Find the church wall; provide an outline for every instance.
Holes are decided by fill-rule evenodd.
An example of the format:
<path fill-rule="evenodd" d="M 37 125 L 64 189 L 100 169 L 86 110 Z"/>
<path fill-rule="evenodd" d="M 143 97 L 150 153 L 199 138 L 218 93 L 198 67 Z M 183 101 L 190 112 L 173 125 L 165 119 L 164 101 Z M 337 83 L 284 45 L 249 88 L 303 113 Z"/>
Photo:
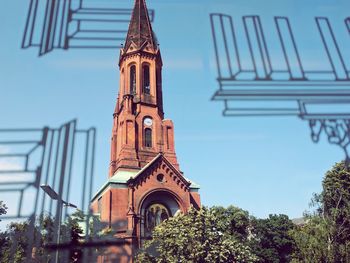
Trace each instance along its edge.
<path fill-rule="evenodd" d="M 110 215 L 109 211 L 110 211 L 109 207 L 110 203 L 109 201 L 110 199 L 110 195 L 109 191 L 105 191 L 102 195 L 97 198 L 92 202 L 91 207 L 92 212 L 94 215 L 98 215 L 102 224 L 102 228 L 105 228 L 109 226 L 110 225 L 109 222 Z"/>
<path fill-rule="evenodd" d="M 110 194 L 108 190 L 105 194 L 100 197 L 101 199 L 101 210 L 100 217 L 101 221 L 106 223 L 107 224 L 108 224 L 109 220 L 109 209 L 104 209 L 109 206 L 110 202 L 109 197 Z M 108 225 L 106 225 L 107 228 Z"/>
<path fill-rule="evenodd" d="M 200 196 L 198 192 L 190 192 L 191 202 L 191 203 L 195 208 L 199 208 L 201 207 Z"/>
<path fill-rule="evenodd" d="M 127 230 L 127 223 L 128 201 L 128 190 L 127 188 L 124 188 L 120 189 L 111 189 L 111 208 L 112 209 L 108 208 L 111 214 L 111 223 L 113 230 L 122 232 Z"/>
<path fill-rule="evenodd" d="M 127 229 L 127 222 L 128 200 L 128 188 L 113 188 L 113 184 L 112 186 L 107 188 L 102 195 L 94 200 L 91 205 L 92 213 L 99 216 L 102 224 L 102 228 L 112 227 L 113 231 L 125 232 Z M 99 201 L 101 206 L 99 214 Z"/>

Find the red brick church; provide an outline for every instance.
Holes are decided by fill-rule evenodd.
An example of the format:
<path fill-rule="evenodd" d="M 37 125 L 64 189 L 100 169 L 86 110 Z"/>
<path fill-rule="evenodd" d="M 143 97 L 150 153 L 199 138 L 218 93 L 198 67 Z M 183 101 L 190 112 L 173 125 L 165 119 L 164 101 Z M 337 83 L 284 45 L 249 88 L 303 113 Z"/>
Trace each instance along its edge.
<path fill-rule="evenodd" d="M 142 245 L 144 240 L 150 238 L 152 229 L 163 221 L 181 212 L 186 213 L 191 206 L 198 208 L 200 205 L 199 186 L 185 178 L 179 167 L 174 146 L 174 126 L 172 121 L 164 118 L 162 90 L 162 60 L 159 46 L 151 25 L 145 0 L 136 0 L 125 43 L 121 50 L 119 59 L 120 77 L 119 93 L 115 107 L 111 141 L 111 157 L 108 180 L 96 194 L 92 201 L 92 208 L 95 213 L 100 215 L 101 221 L 111 228 L 116 238 L 122 238 L 128 241 L 128 245 L 114 251 L 107 256 L 101 256 L 101 262 L 115 262 L 115 256 L 119 256 L 119 262 L 132 262 L 132 256 Z M 124 254 L 124 259 L 120 258 Z"/>

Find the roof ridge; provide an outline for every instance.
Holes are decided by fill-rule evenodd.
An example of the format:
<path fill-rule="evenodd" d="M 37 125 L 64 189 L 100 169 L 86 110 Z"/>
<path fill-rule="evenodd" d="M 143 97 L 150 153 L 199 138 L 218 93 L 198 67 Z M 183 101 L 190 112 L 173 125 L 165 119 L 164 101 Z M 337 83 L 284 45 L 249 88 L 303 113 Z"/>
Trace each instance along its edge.
<path fill-rule="evenodd" d="M 158 158 L 162 157 L 163 159 L 169 167 L 175 171 L 181 178 L 183 180 L 190 186 L 192 182 L 190 181 L 182 175 L 182 173 L 172 165 L 170 161 L 161 153 L 160 153 L 154 158 L 145 166 L 134 176 L 132 176 L 128 181 L 137 179 L 146 169 L 147 169 L 155 162 L 156 162 Z"/>

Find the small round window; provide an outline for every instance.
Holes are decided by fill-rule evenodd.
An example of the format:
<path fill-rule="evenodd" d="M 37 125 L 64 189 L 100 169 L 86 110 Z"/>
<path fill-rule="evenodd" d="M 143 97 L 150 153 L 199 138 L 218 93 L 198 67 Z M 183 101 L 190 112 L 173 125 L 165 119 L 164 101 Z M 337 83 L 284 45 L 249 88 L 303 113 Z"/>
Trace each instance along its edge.
<path fill-rule="evenodd" d="M 158 174 L 157 176 L 157 180 L 160 182 L 164 182 L 164 175 L 162 174 Z"/>

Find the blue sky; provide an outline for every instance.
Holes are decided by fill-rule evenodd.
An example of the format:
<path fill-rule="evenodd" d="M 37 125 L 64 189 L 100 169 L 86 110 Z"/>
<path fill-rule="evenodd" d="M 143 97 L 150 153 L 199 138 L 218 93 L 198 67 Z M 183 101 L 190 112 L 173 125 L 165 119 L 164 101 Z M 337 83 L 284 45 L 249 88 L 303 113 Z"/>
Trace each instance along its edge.
<path fill-rule="evenodd" d="M 154 8 L 156 13 L 153 27 L 159 40 L 164 64 L 163 79 L 164 108 L 166 116 L 175 122 L 175 145 L 180 167 L 187 177 L 201 185 L 201 197 L 204 205 L 236 205 L 259 217 L 265 217 L 272 213 L 282 213 L 293 217 L 300 217 L 305 210 L 313 193 L 321 191 L 321 181 L 324 174 L 333 164 L 344 157 L 341 148 L 328 144 L 324 135 L 317 145 L 311 141 L 308 123 L 295 117 L 228 118 L 222 116 L 223 105 L 219 102 L 212 102 L 210 98 L 218 88 L 214 51 L 210 28 L 209 13 L 219 12 L 231 15 L 238 20 L 244 15 L 260 15 L 265 22 L 277 15 L 290 17 L 306 59 L 305 63 L 322 68 L 323 64 L 321 44 L 315 35 L 314 16 L 327 16 L 334 25 L 340 25 L 336 32 L 342 43 L 349 43 L 349 36 L 341 24 L 349 16 L 350 2 L 343 0 L 257 0 L 175 1 L 147 0 L 148 8 Z M 97 142 L 94 191 L 107 180 L 109 159 L 112 116 L 118 91 L 119 73 L 117 65 L 119 50 L 56 50 L 42 57 L 37 56 L 38 51 L 35 47 L 23 51 L 20 47 L 29 1 L 3 0 L 0 9 L 0 30 L 1 34 L 0 51 L 0 127 L 42 127 L 46 125 L 56 127 L 76 117 L 80 128 L 87 128 L 94 125 L 97 129 Z M 89 1 L 93 4 L 109 5 L 113 0 Z M 133 1 L 123 0 L 122 4 L 131 8 Z M 343 44 L 344 52 L 349 62 L 349 49 Z"/>

